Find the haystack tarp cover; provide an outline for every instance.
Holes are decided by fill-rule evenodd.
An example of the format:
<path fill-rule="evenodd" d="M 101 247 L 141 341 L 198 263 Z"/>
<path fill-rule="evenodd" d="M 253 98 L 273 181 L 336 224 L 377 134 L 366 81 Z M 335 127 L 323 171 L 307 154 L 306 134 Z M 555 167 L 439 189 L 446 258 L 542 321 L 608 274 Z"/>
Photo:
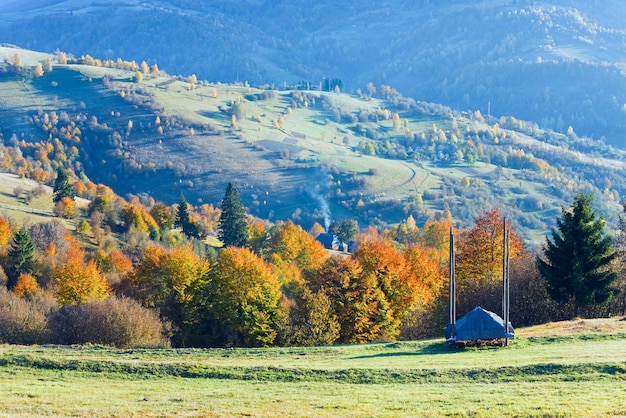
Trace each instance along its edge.
<path fill-rule="evenodd" d="M 456 328 L 456 339 L 452 335 L 452 323 L 445 328 L 445 336 L 447 340 L 465 341 L 486 340 L 490 340 L 500 338 L 510 338 L 514 336 L 514 331 L 510 321 L 508 325 L 508 332 L 505 331 L 504 320 L 498 315 L 492 312 L 486 310 L 478 306 L 460 319 L 456 321 L 455 330 Z"/>

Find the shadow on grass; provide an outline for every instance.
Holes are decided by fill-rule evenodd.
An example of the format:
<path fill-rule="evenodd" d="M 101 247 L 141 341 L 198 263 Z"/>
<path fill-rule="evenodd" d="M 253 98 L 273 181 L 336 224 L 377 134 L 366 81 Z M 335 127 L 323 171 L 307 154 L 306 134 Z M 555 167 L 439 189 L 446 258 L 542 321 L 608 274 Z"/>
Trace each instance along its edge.
<path fill-rule="evenodd" d="M 352 359 L 385 358 L 383 357 L 413 356 L 446 354 L 452 354 L 466 351 L 462 348 L 460 348 L 453 345 L 449 345 L 442 341 L 438 341 L 436 342 L 422 344 L 414 350 L 392 351 L 369 355 L 365 355 L 352 357 Z M 403 348 L 403 345 L 395 343 L 385 345 L 385 347 L 390 349 Z"/>

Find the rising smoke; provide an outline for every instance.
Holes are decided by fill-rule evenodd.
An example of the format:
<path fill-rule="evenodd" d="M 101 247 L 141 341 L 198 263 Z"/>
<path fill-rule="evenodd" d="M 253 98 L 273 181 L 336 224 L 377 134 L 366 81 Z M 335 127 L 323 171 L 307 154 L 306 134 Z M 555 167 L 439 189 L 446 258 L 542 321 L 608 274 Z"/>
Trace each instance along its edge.
<path fill-rule="evenodd" d="M 314 199 L 319 202 L 320 207 L 324 217 L 324 227 L 326 232 L 328 232 L 330 228 L 332 218 L 330 208 L 327 200 L 323 194 L 319 185 L 316 185 L 311 194 Z"/>

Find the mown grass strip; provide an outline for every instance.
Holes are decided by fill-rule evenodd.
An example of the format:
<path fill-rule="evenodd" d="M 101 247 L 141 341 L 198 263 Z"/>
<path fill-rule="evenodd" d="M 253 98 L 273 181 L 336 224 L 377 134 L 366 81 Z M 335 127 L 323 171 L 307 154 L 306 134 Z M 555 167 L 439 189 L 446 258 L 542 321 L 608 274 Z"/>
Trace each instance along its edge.
<path fill-rule="evenodd" d="M 456 383 L 464 381 L 505 382 L 560 381 L 607 380 L 626 380 L 626 362 L 602 363 L 557 364 L 553 363 L 519 366 L 509 366 L 494 368 L 417 369 L 378 369 L 356 368 L 326 370 L 306 368 L 256 366 L 252 367 L 216 367 L 179 363 L 162 363 L 124 362 L 56 359 L 26 355 L 13 355 L 0 359 L 0 367 L 13 366 L 38 369 L 124 375 L 129 378 L 162 377 L 173 376 L 187 378 L 296 382 L 338 382 L 350 384 L 380 384 L 393 383 L 397 384 L 420 383 Z"/>

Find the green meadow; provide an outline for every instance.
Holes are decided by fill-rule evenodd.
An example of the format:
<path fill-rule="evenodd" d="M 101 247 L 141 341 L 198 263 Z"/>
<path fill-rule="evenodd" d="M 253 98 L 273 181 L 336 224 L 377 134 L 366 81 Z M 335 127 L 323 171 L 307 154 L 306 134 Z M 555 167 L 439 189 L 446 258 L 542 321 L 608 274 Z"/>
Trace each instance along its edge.
<path fill-rule="evenodd" d="M 562 332 L 565 326 L 520 330 L 512 345 L 506 348 L 459 349 L 446 346 L 443 340 L 435 340 L 305 348 L 214 349 L 120 350 L 96 346 L 0 346 L 0 389 L 4 395 L 0 410 L 2 416 L 139 416 L 143 417 L 214 416 L 314 416 L 318 417 L 351 416 L 472 416 L 487 417 L 518 416 L 557 417 L 561 416 L 602 417 L 626 415 L 626 321 L 616 319 L 612 328 L 593 329 L 589 320 L 566 323 L 574 333 Z"/>

